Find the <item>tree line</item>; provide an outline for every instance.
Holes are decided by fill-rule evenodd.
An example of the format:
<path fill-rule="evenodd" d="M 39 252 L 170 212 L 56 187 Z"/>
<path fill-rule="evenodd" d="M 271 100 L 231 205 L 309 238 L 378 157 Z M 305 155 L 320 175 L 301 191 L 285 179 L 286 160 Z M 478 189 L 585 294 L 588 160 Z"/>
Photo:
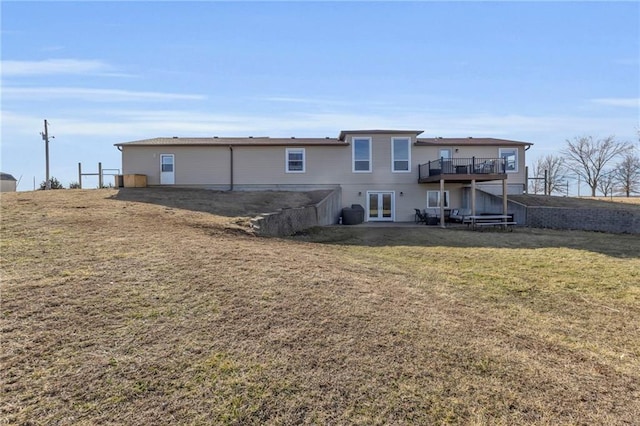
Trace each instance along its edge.
<path fill-rule="evenodd" d="M 537 160 L 533 165 L 530 173 L 529 192 L 536 194 L 568 193 L 568 187 L 567 178 L 575 178 L 589 186 L 593 198 L 600 192 L 604 197 L 616 194 L 628 197 L 640 193 L 640 130 L 637 143 L 616 140 L 613 135 L 599 140 L 589 136 L 577 137 L 565 141 L 565 145 L 559 154 L 550 154 Z"/>

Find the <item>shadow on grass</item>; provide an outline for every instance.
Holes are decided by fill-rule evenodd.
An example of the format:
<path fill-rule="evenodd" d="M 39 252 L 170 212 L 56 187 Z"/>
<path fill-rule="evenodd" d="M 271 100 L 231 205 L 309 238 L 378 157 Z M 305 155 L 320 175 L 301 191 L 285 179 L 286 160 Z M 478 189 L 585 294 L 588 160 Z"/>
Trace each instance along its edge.
<path fill-rule="evenodd" d="M 122 201 L 148 203 L 172 208 L 203 212 L 226 217 L 251 217 L 264 213 L 273 212 L 283 208 L 299 207 L 317 203 L 328 195 L 329 191 L 292 192 L 282 191 L 224 191 L 190 188 L 178 188 L 154 187 L 152 188 L 121 188 L 111 199 Z"/>
<path fill-rule="evenodd" d="M 511 232 L 497 230 L 473 231 L 463 227 L 453 227 L 444 229 L 435 227 L 361 227 L 334 226 L 333 227 L 315 228 L 290 238 L 294 240 L 325 244 L 378 247 L 389 246 L 442 247 L 444 251 L 447 247 L 463 248 L 467 247 L 484 248 L 533 249 L 559 247 L 594 252 L 618 258 L 640 258 L 640 238 L 636 235 L 622 234 L 611 234 L 598 232 L 542 229 L 518 227 Z"/>

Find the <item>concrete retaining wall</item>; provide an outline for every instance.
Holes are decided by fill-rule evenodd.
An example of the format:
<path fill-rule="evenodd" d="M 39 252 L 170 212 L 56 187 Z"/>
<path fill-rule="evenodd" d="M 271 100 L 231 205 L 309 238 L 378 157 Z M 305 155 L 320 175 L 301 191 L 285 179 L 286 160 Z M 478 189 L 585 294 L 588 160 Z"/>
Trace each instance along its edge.
<path fill-rule="evenodd" d="M 526 224 L 532 227 L 597 231 L 613 233 L 627 233 L 640 234 L 640 210 L 636 211 L 628 210 L 618 210 L 611 208 L 602 209 L 594 208 L 579 208 L 541 207 L 526 206 L 527 216 Z"/>
<path fill-rule="evenodd" d="M 503 206 L 502 197 L 480 190 L 476 190 L 476 211 L 479 213 L 492 213 L 501 214 L 503 210 Z M 507 195 L 507 210 L 509 214 L 513 214 L 514 220 L 520 227 L 526 224 L 526 207 L 521 204 L 512 202 Z M 471 191 L 470 188 L 465 188 L 464 208 L 470 209 L 470 196 Z"/>
<path fill-rule="evenodd" d="M 312 227 L 333 224 L 337 224 L 341 211 L 341 188 L 336 188 L 326 197 L 315 205 L 293 208 L 282 209 L 276 212 L 264 214 L 252 219 L 251 225 L 255 233 L 262 236 L 287 236 Z"/>

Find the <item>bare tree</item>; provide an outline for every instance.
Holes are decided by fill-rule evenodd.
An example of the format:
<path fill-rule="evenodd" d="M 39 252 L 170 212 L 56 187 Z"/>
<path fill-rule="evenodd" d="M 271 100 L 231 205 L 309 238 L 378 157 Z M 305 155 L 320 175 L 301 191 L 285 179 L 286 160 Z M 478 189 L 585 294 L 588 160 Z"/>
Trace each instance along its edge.
<path fill-rule="evenodd" d="M 560 192 L 564 190 L 562 188 L 565 170 L 564 163 L 564 158 L 552 154 L 537 159 L 533 165 L 532 174 L 534 179 L 530 186 L 530 191 L 535 194 L 542 193 L 551 195 L 554 192 Z M 545 170 L 546 172 L 546 189 L 545 186 Z"/>
<path fill-rule="evenodd" d="M 624 157 L 616 166 L 615 173 L 615 178 L 619 191 L 627 197 L 634 193 L 640 193 L 640 158 L 636 153 L 629 152 Z"/>
<path fill-rule="evenodd" d="M 604 139 L 595 140 L 590 136 L 585 136 L 566 141 L 566 147 L 561 152 L 565 157 L 567 166 L 575 173 L 584 179 L 591 189 L 591 195 L 595 197 L 599 182 L 606 167 L 613 159 L 630 151 L 633 147 L 630 143 L 617 141 L 611 136 Z"/>
<path fill-rule="evenodd" d="M 616 181 L 616 175 L 615 170 L 611 170 L 602 172 L 599 179 L 597 184 L 600 191 L 602 195 L 606 197 L 612 195 L 615 187 Z"/>

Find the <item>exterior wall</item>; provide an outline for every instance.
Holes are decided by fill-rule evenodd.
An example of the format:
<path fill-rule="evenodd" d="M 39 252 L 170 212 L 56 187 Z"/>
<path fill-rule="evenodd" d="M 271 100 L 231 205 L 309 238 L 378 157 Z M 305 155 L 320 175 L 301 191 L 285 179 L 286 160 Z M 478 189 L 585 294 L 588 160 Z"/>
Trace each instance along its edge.
<path fill-rule="evenodd" d="M 342 172 L 347 168 L 350 172 L 350 147 L 340 146 L 292 146 L 288 147 L 280 146 L 265 146 L 259 147 L 239 146 L 234 148 L 234 184 L 243 185 L 261 184 L 274 185 L 339 185 L 344 177 Z M 305 173 L 286 173 L 286 148 L 305 148 Z"/>
<path fill-rule="evenodd" d="M 418 184 L 418 165 L 438 159 L 440 148 L 451 148 L 452 158 L 499 158 L 499 146 L 415 146 L 416 135 L 400 134 L 363 134 L 349 133 L 346 138 L 347 146 L 245 146 L 233 146 L 233 190 L 309 190 L 342 187 L 341 208 L 357 204 L 367 207 L 367 191 L 392 191 L 395 195 L 394 221 L 413 221 L 415 208 L 427 209 L 427 191 L 439 191 L 439 183 Z M 124 146 L 122 155 L 123 174 L 146 174 L 149 185 L 160 185 L 160 154 L 174 154 L 175 186 L 196 186 L 222 190 L 231 189 L 231 149 L 227 146 Z M 371 172 L 353 173 L 352 168 L 353 137 L 368 137 L 372 140 Z M 393 137 L 408 137 L 410 141 L 410 172 L 392 172 L 392 142 Z M 286 148 L 305 148 L 305 173 L 286 173 Z M 524 149 L 519 147 L 518 161 L 519 165 L 518 173 L 508 174 L 509 192 L 521 194 L 525 180 Z M 445 182 L 445 190 L 449 192 L 450 208 L 466 207 L 463 195 L 464 184 Z M 478 186 L 496 184 L 500 195 L 502 190 L 501 181 L 490 183 L 478 184 Z"/>
<path fill-rule="evenodd" d="M 0 192 L 14 192 L 16 191 L 17 183 L 15 180 L 0 180 Z"/>
<path fill-rule="evenodd" d="M 427 208 L 427 191 L 439 191 L 439 184 L 420 184 L 415 183 L 409 184 L 342 185 L 342 197 L 344 208 L 354 204 L 358 204 L 367 209 L 367 191 L 393 191 L 395 196 L 395 203 L 394 220 L 398 222 L 406 222 L 414 220 L 414 209 L 418 208 L 422 210 Z M 450 201 L 450 208 L 459 208 L 462 204 L 462 191 L 463 185 L 459 184 L 445 184 L 445 190 L 449 191 Z M 365 210 L 365 221 L 367 214 Z"/>
<path fill-rule="evenodd" d="M 219 184 L 228 189 L 230 182 L 230 151 L 228 147 L 220 147 L 204 146 L 200 147 L 152 146 L 123 146 L 122 159 L 123 174 L 142 174 L 147 175 L 147 185 L 160 185 L 160 154 L 175 154 L 174 164 L 176 185 L 196 185 Z"/>
<path fill-rule="evenodd" d="M 486 183 L 477 183 L 476 186 L 477 189 L 490 193 L 497 196 L 502 196 L 502 184 L 501 180 L 496 182 Z M 515 183 L 511 183 L 507 178 L 507 195 L 522 195 L 524 192 L 524 188 L 523 184 Z"/>

